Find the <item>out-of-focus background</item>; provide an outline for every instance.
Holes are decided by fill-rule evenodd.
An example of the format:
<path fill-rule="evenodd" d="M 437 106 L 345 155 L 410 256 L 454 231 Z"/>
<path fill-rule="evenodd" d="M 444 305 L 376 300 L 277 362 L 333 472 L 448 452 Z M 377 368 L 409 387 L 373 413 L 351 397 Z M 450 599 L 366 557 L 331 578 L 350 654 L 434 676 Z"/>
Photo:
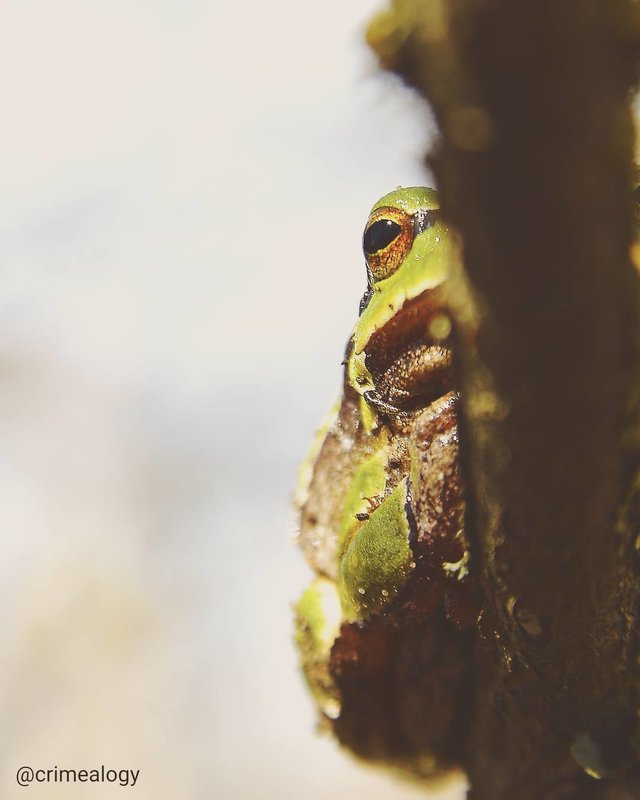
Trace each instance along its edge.
<path fill-rule="evenodd" d="M 224 0 L 7 0 L 0 2 L 0 266 L 0 526 L 2 530 L 0 660 L 0 798 L 102 798 L 126 792 L 141 800 L 247 800 L 251 798 L 419 798 L 423 792 L 360 766 L 314 731 L 315 714 L 297 670 L 290 607 L 310 576 L 293 543 L 294 522 L 289 503 L 297 468 L 317 423 L 338 391 L 342 350 L 356 315 L 365 277 L 360 248 L 361 230 L 372 202 L 395 186 L 425 182 L 421 162 L 426 112 L 399 82 L 379 74 L 361 39 L 364 21 L 376 8 L 375 0 L 249 3 Z M 18 788 L 17 767 L 90 769 L 141 769 L 136 788 L 51 783 Z"/>

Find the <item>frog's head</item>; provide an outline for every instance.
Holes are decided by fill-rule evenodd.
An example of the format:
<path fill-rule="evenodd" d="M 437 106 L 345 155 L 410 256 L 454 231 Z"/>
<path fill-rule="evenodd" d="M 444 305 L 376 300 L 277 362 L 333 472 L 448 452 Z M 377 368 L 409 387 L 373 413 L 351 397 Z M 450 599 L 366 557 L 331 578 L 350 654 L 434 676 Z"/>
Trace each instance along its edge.
<path fill-rule="evenodd" d="M 363 235 L 363 249 L 367 266 L 368 290 L 363 301 L 361 311 L 365 311 L 375 294 L 386 295 L 401 283 L 404 289 L 412 295 L 412 288 L 421 291 L 426 273 L 433 272 L 425 260 L 436 244 L 433 229 L 439 221 L 439 207 L 436 191 L 422 187 L 415 187 L 396 190 L 386 195 L 376 203 L 370 213 Z"/>
<path fill-rule="evenodd" d="M 347 381 L 361 396 L 374 388 L 373 380 L 365 362 L 377 332 L 382 330 L 391 320 L 400 318 L 411 307 L 415 309 L 418 298 L 430 294 L 446 280 L 450 259 L 448 227 L 441 221 L 437 192 L 422 186 L 394 190 L 380 199 L 372 208 L 363 233 L 363 248 L 367 267 L 368 287 L 360 305 L 360 317 L 353 332 L 347 360 Z M 363 405 L 363 413 L 370 414 Z"/>

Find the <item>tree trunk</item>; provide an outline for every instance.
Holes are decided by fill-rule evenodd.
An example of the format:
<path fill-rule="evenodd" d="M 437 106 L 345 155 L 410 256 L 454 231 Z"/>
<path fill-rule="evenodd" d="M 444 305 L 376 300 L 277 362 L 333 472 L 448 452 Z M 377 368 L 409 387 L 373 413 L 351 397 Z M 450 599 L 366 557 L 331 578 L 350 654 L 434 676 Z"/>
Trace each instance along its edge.
<path fill-rule="evenodd" d="M 638 682 L 638 559 L 636 542 L 640 528 L 640 430 L 638 408 L 638 275 L 630 257 L 633 229 L 631 194 L 633 130 L 630 108 L 640 28 L 637 5 L 623 0 L 398 0 L 371 23 L 368 38 L 384 65 L 397 71 L 430 101 L 439 126 L 440 138 L 430 160 L 436 175 L 444 213 L 464 241 L 464 272 L 452 285 L 452 305 L 458 328 L 458 367 L 464 407 L 463 458 L 471 493 L 468 524 L 482 609 L 477 638 L 475 703 L 470 710 L 466 765 L 473 800 L 533 800 L 640 797 L 640 744 Z"/>

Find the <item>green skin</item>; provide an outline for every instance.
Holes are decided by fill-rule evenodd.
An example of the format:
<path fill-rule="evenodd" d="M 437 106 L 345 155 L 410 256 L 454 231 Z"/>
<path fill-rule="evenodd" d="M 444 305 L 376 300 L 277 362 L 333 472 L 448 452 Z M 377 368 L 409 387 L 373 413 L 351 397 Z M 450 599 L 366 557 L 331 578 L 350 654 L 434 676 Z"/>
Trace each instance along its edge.
<path fill-rule="evenodd" d="M 438 286 L 446 279 L 450 255 L 450 237 L 444 224 L 437 220 L 415 236 L 410 248 L 392 275 L 376 282 L 370 273 L 370 297 L 352 333 L 345 363 L 345 391 L 353 390 L 358 396 L 359 435 L 364 437 L 363 458 L 353 469 L 349 487 L 342 499 L 343 505 L 337 537 L 337 561 L 336 580 L 318 577 L 297 605 L 297 639 L 307 680 L 321 708 L 337 702 L 326 681 L 326 664 L 329 652 L 327 630 L 337 637 L 339 629 L 334 612 L 330 622 L 324 618 L 326 605 L 340 609 L 340 623 L 359 622 L 374 613 L 380 613 L 406 583 L 415 565 L 409 542 L 410 521 L 407 515 L 409 471 L 390 481 L 389 459 L 397 457 L 398 439 L 386 424 L 378 406 L 369 401 L 376 390 L 375 382 L 366 365 L 367 347 L 373 335 L 401 311 L 405 303 Z M 393 208 L 411 216 L 438 209 L 437 193 L 432 190 L 419 187 L 396 190 L 384 196 L 373 208 L 371 214 L 382 208 Z M 315 459 L 330 426 L 325 426 L 319 434 L 312 454 L 303 468 L 307 483 L 313 472 Z M 413 449 L 404 444 L 406 453 Z"/>

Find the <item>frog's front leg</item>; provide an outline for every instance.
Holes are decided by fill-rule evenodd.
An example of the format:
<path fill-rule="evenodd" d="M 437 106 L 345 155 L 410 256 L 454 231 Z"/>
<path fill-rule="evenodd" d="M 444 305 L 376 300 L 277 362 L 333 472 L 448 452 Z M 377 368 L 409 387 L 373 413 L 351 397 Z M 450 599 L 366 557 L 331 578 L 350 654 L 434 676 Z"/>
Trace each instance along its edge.
<path fill-rule="evenodd" d="M 466 580 L 469 556 L 464 531 L 464 486 L 460 470 L 457 419 L 459 395 L 451 390 L 436 400 L 416 416 L 401 440 L 408 441 L 407 474 L 366 514 L 366 521 L 357 515 L 358 524 L 349 523 L 349 534 L 341 537 L 344 544 L 339 559 L 339 583 L 343 618 L 355 621 L 410 602 L 425 611 L 444 601 L 447 616 L 458 625 L 464 626 L 474 621 L 476 614 L 475 604 Z"/>

